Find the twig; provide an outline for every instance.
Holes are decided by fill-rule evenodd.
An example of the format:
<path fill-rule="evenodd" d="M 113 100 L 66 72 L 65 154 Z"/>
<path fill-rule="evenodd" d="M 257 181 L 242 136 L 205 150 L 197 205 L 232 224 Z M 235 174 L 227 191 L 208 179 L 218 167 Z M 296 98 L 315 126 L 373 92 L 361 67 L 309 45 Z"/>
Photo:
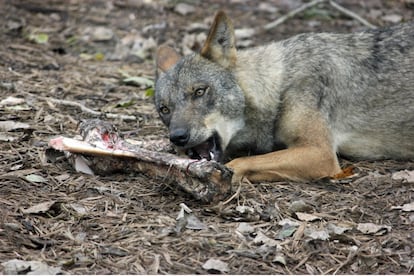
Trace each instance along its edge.
<path fill-rule="evenodd" d="M 91 109 L 78 102 L 71 101 L 67 100 L 62 100 L 48 97 L 36 96 L 37 97 L 46 101 L 48 101 L 52 102 L 56 104 L 70 106 L 76 107 L 80 108 L 83 112 L 97 116 L 103 115 L 102 114 L 102 113 Z"/>
<path fill-rule="evenodd" d="M 370 28 L 374 29 L 378 27 L 370 23 L 369 22 L 358 15 L 350 10 L 345 8 L 342 6 L 331 0 L 329 2 L 330 5 L 339 11 L 348 16 L 358 21 L 369 28 Z"/>
<path fill-rule="evenodd" d="M 272 22 L 268 23 L 262 28 L 267 31 L 273 28 L 274 28 L 300 13 L 312 7 L 322 3 L 327 3 L 329 4 L 340 12 L 358 21 L 367 27 L 375 29 L 377 27 L 350 10 L 345 8 L 334 1 L 332 0 L 315 0 L 308 3 L 304 4 L 297 8 L 289 12 L 285 15 Z"/>
<path fill-rule="evenodd" d="M 281 24 L 287 20 L 291 18 L 305 10 L 310 8 L 321 3 L 326 2 L 326 0 L 314 0 L 314 1 L 307 3 L 289 12 L 285 15 L 272 22 L 267 24 L 263 27 L 266 31 L 271 29 Z"/>
<path fill-rule="evenodd" d="M 221 206 L 223 206 L 227 204 L 233 200 L 235 198 L 240 195 L 242 181 L 239 181 L 239 186 L 237 190 L 230 198 L 223 202 L 222 202 Z"/>
<path fill-rule="evenodd" d="M 354 258 L 357 255 L 358 251 L 357 247 L 355 245 L 355 249 L 353 245 L 350 250 L 348 254 L 347 259 L 338 266 L 333 274 L 336 275 L 339 271 L 341 269 L 350 263 Z"/>
<path fill-rule="evenodd" d="M 136 120 L 136 116 L 130 115 L 121 114 L 111 113 L 104 113 L 105 117 L 109 119 L 119 119 L 127 121 L 132 121 Z"/>
<path fill-rule="evenodd" d="M 62 100 L 54 98 L 49 97 L 45 97 L 28 93 L 29 94 L 36 97 L 37 98 L 57 104 L 61 105 L 77 107 L 78 108 L 85 113 L 87 113 L 96 116 L 103 116 L 107 118 L 115 119 L 130 120 L 136 120 L 136 117 L 132 115 L 117 114 L 111 113 L 105 113 L 93 110 L 78 102 L 71 101 L 67 100 Z"/>

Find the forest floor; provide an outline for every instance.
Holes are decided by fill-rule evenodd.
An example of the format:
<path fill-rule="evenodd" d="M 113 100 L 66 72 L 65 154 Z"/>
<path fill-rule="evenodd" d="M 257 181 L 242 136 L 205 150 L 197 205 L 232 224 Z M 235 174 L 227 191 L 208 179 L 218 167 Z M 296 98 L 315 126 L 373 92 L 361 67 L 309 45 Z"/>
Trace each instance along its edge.
<path fill-rule="evenodd" d="M 167 132 L 154 109 L 151 88 L 154 77 L 154 52 L 158 44 L 168 42 L 185 54 L 200 48 L 216 10 L 223 9 L 233 18 L 236 29 L 254 28 L 266 25 L 307 2 L 302 0 L 244 1 L 203 1 L 131 0 L 97 1 L 18 0 L 0 2 L 0 201 L 0 272 L 22 274 L 32 271 L 36 273 L 101 274 L 204 274 L 208 273 L 245 274 L 412 274 L 414 270 L 414 183 L 399 175 L 414 171 L 414 162 L 381 161 L 353 163 L 359 175 L 343 181 L 241 183 L 238 193 L 230 200 L 215 204 L 202 204 L 184 192 L 172 188 L 161 181 L 138 174 L 118 174 L 95 176 L 76 172 L 63 157 L 53 161 L 46 154 L 49 139 L 59 135 L 72 136 L 76 134 L 78 123 L 84 119 L 101 117 L 114 124 L 123 134 L 138 140 L 167 138 Z M 254 36 L 247 34 L 239 43 L 239 47 L 250 47 L 304 32 L 347 32 L 363 30 L 366 26 L 324 3 L 309 9 L 274 28 Z M 377 26 L 386 26 L 414 19 L 414 2 L 409 0 L 391 1 L 383 0 L 373 1 L 336 1 Z M 195 222 L 182 225 L 176 219 L 182 207 L 183 202 L 191 209 Z M 124 116 L 120 118 L 106 118 L 109 113 Z M 24 267 L 15 271 L 9 267 L 18 264 Z M 341 165 L 345 167 L 352 163 L 341 159 Z"/>

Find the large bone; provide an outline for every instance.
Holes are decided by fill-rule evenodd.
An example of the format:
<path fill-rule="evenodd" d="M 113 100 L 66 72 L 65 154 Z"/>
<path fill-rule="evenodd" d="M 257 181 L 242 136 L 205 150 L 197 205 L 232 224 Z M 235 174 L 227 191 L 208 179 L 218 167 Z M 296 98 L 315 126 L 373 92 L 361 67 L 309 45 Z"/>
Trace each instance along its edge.
<path fill-rule="evenodd" d="M 130 172 L 131 171 L 142 173 L 163 182 L 167 185 L 174 185 L 191 194 L 197 199 L 207 203 L 217 201 L 223 199 L 231 190 L 231 180 L 232 174 L 231 170 L 221 164 L 214 161 L 188 159 L 169 153 L 146 149 L 142 147 L 146 143 L 140 142 L 141 146 L 136 145 L 120 138 L 114 127 L 108 123 L 98 120 L 90 120 L 80 124 L 80 130 L 83 140 L 63 137 L 58 137 L 50 140 L 49 145 L 55 149 L 71 153 L 69 160 L 74 160 L 74 156 L 83 155 L 87 161 L 88 165 L 94 173 L 103 174 L 109 174 L 118 171 Z"/>

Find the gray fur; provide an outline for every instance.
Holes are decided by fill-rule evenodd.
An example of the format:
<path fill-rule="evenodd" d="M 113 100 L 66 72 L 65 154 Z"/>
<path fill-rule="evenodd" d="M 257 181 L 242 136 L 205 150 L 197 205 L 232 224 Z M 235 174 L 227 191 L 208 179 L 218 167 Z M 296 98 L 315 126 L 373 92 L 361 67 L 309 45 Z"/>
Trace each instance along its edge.
<path fill-rule="evenodd" d="M 192 129 L 188 148 L 203 142 L 218 130 L 205 123 L 205 118 L 211 114 L 219 114 L 231 123 L 231 137 L 225 148 L 225 160 L 238 156 L 270 152 L 295 144 L 301 124 L 289 118 L 302 111 L 305 119 L 312 123 L 306 111 L 311 110 L 321 115 L 327 126 L 333 150 L 339 154 L 358 159 L 414 159 L 414 22 L 393 27 L 350 34 L 311 33 L 298 35 L 286 40 L 259 47 L 237 52 L 237 60 L 234 66 L 224 67 L 197 54 L 183 57 L 173 68 L 160 74 L 156 83 L 155 105 L 159 108 L 164 105 L 170 109 L 170 114 L 160 116 L 170 129 L 182 126 Z M 200 84 L 207 84 L 210 88 L 206 95 L 196 98 L 190 89 Z"/>

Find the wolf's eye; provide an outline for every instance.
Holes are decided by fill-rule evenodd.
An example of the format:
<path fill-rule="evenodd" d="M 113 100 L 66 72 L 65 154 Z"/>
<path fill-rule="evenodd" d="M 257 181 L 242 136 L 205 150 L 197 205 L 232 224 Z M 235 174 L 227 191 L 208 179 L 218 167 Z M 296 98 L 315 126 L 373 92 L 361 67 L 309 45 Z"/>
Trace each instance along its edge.
<path fill-rule="evenodd" d="M 159 111 L 163 114 L 168 114 L 170 112 L 169 108 L 164 105 L 162 105 L 159 109 Z"/>
<path fill-rule="evenodd" d="M 204 87 L 199 87 L 195 89 L 194 94 L 196 97 L 200 97 L 203 96 L 208 89 L 210 87 L 206 86 Z"/>

